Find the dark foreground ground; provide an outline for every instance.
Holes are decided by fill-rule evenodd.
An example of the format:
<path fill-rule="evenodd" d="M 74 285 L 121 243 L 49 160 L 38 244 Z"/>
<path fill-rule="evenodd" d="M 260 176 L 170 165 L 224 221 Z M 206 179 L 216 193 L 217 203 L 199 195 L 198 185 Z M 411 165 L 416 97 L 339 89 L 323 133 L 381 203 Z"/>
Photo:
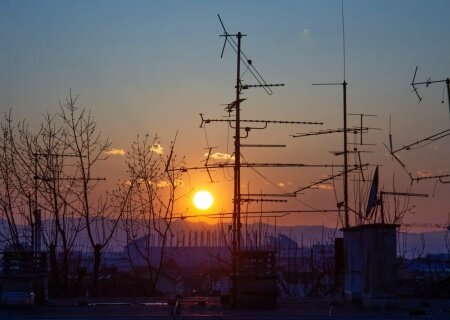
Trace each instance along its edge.
<path fill-rule="evenodd" d="M 203 319 L 207 318 L 226 319 L 357 319 L 450 319 L 450 300 L 427 300 L 423 299 L 409 300 L 377 301 L 375 306 L 371 308 L 364 308 L 359 304 L 344 302 L 334 302 L 318 299 L 281 299 L 275 309 L 258 310 L 254 309 L 238 310 L 225 305 L 221 305 L 218 298 L 183 298 L 181 315 L 176 317 L 182 319 Z M 170 315 L 169 307 L 166 299 L 160 298 L 124 298 L 122 299 L 91 299 L 80 304 L 81 299 L 61 300 L 51 300 L 47 306 L 23 307 L 0 307 L 0 320 L 27 319 L 139 319 L 169 319 L 174 317 Z"/>

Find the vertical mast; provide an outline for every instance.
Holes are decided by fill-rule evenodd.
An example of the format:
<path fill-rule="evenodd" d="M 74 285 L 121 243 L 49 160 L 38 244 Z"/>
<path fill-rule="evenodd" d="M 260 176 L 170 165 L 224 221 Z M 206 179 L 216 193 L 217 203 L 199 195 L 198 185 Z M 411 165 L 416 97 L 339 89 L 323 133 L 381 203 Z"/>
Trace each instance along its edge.
<path fill-rule="evenodd" d="M 343 76 L 344 80 L 342 84 L 343 86 L 343 112 L 344 120 L 343 118 L 344 126 L 344 203 L 345 223 L 345 227 L 348 228 L 349 226 L 349 221 L 348 198 L 348 162 L 347 139 L 347 93 L 346 70 L 346 58 L 345 35 L 345 31 L 344 8 L 344 0 L 342 0 L 341 3 L 342 28 L 343 57 Z"/>
<path fill-rule="evenodd" d="M 344 78 L 343 87 L 343 109 L 344 135 L 344 201 L 345 223 L 345 227 L 348 228 L 349 226 L 349 221 L 348 198 L 348 161 L 347 138 L 347 83 Z"/>
<path fill-rule="evenodd" d="M 236 248 L 239 252 L 240 248 L 240 229 L 241 225 L 240 220 L 240 197 L 240 146 L 241 148 L 240 141 L 240 90 L 241 86 L 240 73 L 241 46 L 241 41 L 242 35 L 239 31 L 237 37 L 238 42 L 237 59 L 236 89 L 236 108 L 235 149 L 234 184 L 235 182 L 234 207 L 234 212 L 236 223 L 236 238 L 237 246 Z"/>
<path fill-rule="evenodd" d="M 230 111 L 235 110 L 235 114 L 234 157 L 234 188 L 233 203 L 232 226 L 232 289 L 231 291 L 232 305 L 236 307 L 238 288 L 238 272 L 240 268 L 239 263 L 238 255 L 241 249 L 242 242 L 241 235 L 241 201 L 248 200 L 241 197 L 241 181 L 240 176 L 241 162 L 241 137 L 241 121 L 252 122 L 262 122 L 266 124 L 271 123 L 283 123 L 285 122 L 266 120 L 241 120 L 240 115 L 240 105 L 243 99 L 240 98 L 242 89 L 254 88 L 258 87 L 263 88 L 266 93 L 270 95 L 273 93 L 270 87 L 277 86 L 282 86 L 285 84 L 267 84 L 260 74 L 252 64 L 252 60 L 248 59 L 246 55 L 242 52 L 241 45 L 242 36 L 246 36 L 240 32 L 236 34 L 229 34 L 226 29 L 219 15 L 218 17 L 224 32 L 221 36 L 225 37 L 221 55 L 223 57 L 224 50 L 227 43 L 233 48 L 237 55 L 236 60 L 236 68 L 235 101 L 228 105 Z M 258 84 L 247 84 L 244 86 L 241 82 L 241 63 L 247 68 L 246 70 L 253 76 Z M 206 120 L 202 118 L 202 126 L 204 122 L 208 123 L 212 121 L 221 122 L 226 122 L 231 126 L 230 120 Z M 296 124 L 304 124 L 304 122 L 299 122 L 291 121 L 285 123 Z M 247 135 L 251 127 L 245 127 Z M 307 123 L 310 124 L 322 124 L 320 123 Z M 237 38 L 236 42 L 233 38 Z"/>
<path fill-rule="evenodd" d="M 232 256 L 233 254 L 232 265 L 232 299 L 233 305 L 236 301 L 237 293 L 237 277 L 238 263 L 237 254 L 240 249 L 240 229 L 241 225 L 240 220 L 240 162 L 240 99 L 240 90 L 241 86 L 240 81 L 241 42 L 242 35 L 240 31 L 237 34 L 237 59 L 236 82 L 236 93 L 235 110 L 236 114 L 235 125 L 235 151 L 234 174 L 234 197 L 233 220 L 233 249 Z"/>
<path fill-rule="evenodd" d="M 448 78 L 446 78 L 447 95 L 448 100 L 449 112 L 449 118 L 450 116 L 450 79 Z"/>

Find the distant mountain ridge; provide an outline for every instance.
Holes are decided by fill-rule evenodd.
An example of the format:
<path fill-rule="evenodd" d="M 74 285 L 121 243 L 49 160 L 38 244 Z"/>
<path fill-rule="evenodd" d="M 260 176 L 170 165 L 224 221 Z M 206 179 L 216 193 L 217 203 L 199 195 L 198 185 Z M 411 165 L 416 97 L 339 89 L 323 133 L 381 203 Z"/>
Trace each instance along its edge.
<path fill-rule="evenodd" d="M 323 243 L 332 244 L 335 237 L 342 237 L 342 232 L 338 229 L 321 226 L 279 226 L 256 223 L 242 227 L 243 234 L 255 232 L 263 236 L 273 236 L 278 234 L 282 234 L 297 242 L 298 246 L 304 246 L 309 247 L 314 244 Z M 414 256 L 420 253 L 424 254 L 429 253 L 450 253 L 449 232 L 445 230 L 427 232 L 400 234 L 397 240 L 397 247 L 399 254 L 405 254 L 410 256 Z M 206 233 L 221 230 L 221 234 L 229 232 L 231 225 L 226 223 L 222 225 L 218 224 L 209 224 L 202 222 L 192 222 L 180 219 L 172 221 L 172 231 L 174 235 L 184 232 L 186 235 L 190 232 L 193 237 L 196 232 L 199 238 L 202 232 L 206 238 Z M 122 251 L 126 244 L 126 232 L 119 226 L 107 249 L 111 251 Z M 91 251 L 86 232 L 84 229 L 77 237 L 75 245 L 75 250 Z M 3 250 L 5 244 L 4 239 L 8 234 L 7 221 L 0 218 L 0 230 L 2 237 L 0 244 L 0 249 Z M 30 228 L 19 224 L 18 229 L 21 234 L 30 234 Z M 53 220 L 43 220 L 43 228 L 48 231 Z M 112 220 L 105 223 L 112 225 Z M 146 234 L 142 233 L 137 236 L 143 236 Z"/>

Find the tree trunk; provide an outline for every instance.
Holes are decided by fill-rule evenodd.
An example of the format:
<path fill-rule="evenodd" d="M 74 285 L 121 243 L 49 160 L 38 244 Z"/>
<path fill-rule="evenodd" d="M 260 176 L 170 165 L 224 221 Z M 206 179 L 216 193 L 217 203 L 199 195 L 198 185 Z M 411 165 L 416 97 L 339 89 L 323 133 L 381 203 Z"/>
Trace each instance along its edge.
<path fill-rule="evenodd" d="M 98 244 L 97 243 L 94 247 L 94 257 L 93 276 L 93 289 L 92 294 L 94 297 L 98 296 L 98 288 L 99 282 L 98 284 L 101 255 L 102 246 Z"/>
<path fill-rule="evenodd" d="M 62 279 L 63 285 L 62 283 L 63 288 L 63 292 L 65 297 L 69 297 L 71 294 L 71 289 L 72 289 L 69 284 L 69 256 L 70 252 L 68 250 L 64 250 L 64 253 L 62 267 Z"/>
<path fill-rule="evenodd" d="M 56 245 L 54 244 L 50 244 L 49 251 L 50 268 L 51 276 L 50 284 L 51 292 L 50 291 L 51 296 L 57 297 L 60 295 L 59 288 L 60 288 L 59 281 L 59 275 L 57 262 L 56 251 Z"/>

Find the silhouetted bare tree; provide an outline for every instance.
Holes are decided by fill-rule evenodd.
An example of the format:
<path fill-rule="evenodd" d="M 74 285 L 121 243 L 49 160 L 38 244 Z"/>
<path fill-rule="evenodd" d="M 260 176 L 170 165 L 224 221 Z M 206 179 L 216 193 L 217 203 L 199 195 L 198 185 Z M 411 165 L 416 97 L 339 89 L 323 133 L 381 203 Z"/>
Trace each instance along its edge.
<path fill-rule="evenodd" d="M 171 225 L 173 221 L 174 206 L 177 200 L 177 189 L 181 183 L 179 169 L 184 159 L 178 160 L 174 153 L 175 139 L 170 145 L 168 156 L 163 156 L 158 136 L 152 139 L 147 134 L 142 140 L 139 136 L 132 144 L 131 149 L 127 155 L 128 180 L 117 195 L 124 210 L 123 226 L 127 236 L 127 251 L 132 265 L 138 276 L 144 267 L 149 276 L 150 294 L 154 294 L 160 275 L 168 242 L 172 236 Z"/>
<path fill-rule="evenodd" d="M 76 200 L 70 207 L 77 211 L 84 221 L 84 226 L 88 237 L 89 243 L 94 253 L 93 276 L 93 295 L 97 295 L 98 287 L 98 279 L 102 252 L 112 238 L 114 234 L 120 219 L 120 212 L 114 212 L 107 195 L 102 197 L 94 192 L 100 180 L 104 180 L 93 175 L 95 169 L 102 161 L 107 159 L 106 152 L 110 146 L 108 139 L 104 139 L 97 127 L 97 123 L 91 113 L 84 108 L 77 106 L 77 97 L 73 97 L 71 93 L 64 102 L 60 102 L 60 116 L 63 122 L 65 141 L 67 147 L 67 151 L 74 156 L 75 167 L 73 175 L 74 186 L 73 189 Z"/>
<path fill-rule="evenodd" d="M 29 231 L 21 235 L 19 230 L 29 230 L 36 222 L 36 210 L 40 212 L 47 223 L 42 229 L 43 242 L 45 247 L 39 248 L 44 251 L 50 251 L 51 283 L 55 287 L 60 288 L 60 278 L 63 292 L 68 294 L 68 286 L 70 258 L 75 240 L 82 227 L 80 216 L 72 209 L 74 205 L 75 183 L 74 172 L 68 172 L 63 160 L 69 155 L 67 152 L 68 146 L 66 134 L 58 120 L 57 115 L 45 115 L 42 123 L 33 131 L 24 119 L 14 125 L 10 111 L 1 124 L 2 133 L 1 137 L 0 190 L 0 199 L 1 215 L 7 222 L 7 232 L 1 232 L 2 239 L 8 237 L 11 247 L 17 249 L 21 247 L 20 242 L 31 244 L 38 239 L 29 238 Z M 61 258 L 57 257 L 57 251 Z"/>
<path fill-rule="evenodd" d="M 1 241 L 10 247 L 18 249 L 20 247 L 21 237 L 18 225 L 26 219 L 28 207 L 27 201 L 19 191 L 17 177 L 17 159 L 15 155 L 16 144 L 15 137 L 16 132 L 12 122 L 11 112 L 4 115 L 4 120 L 1 124 L 0 148 L 0 217 L 7 222 L 2 224 L 2 229 L 0 233 Z"/>
<path fill-rule="evenodd" d="M 63 128 L 57 123 L 58 117 L 46 114 L 42 123 L 34 153 L 38 169 L 41 174 L 39 188 L 39 206 L 45 210 L 50 221 L 44 230 L 44 242 L 50 254 L 51 280 L 53 294 L 59 294 L 60 289 L 65 296 L 70 295 L 69 280 L 72 253 L 76 239 L 83 227 L 82 221 L 76 211 L 71 208 L 76 204 L 74 195 L 76 191 L 76 178 L 71 171 L 67 160 L 77 155 L 69 153 L 66 133 Z"/>

